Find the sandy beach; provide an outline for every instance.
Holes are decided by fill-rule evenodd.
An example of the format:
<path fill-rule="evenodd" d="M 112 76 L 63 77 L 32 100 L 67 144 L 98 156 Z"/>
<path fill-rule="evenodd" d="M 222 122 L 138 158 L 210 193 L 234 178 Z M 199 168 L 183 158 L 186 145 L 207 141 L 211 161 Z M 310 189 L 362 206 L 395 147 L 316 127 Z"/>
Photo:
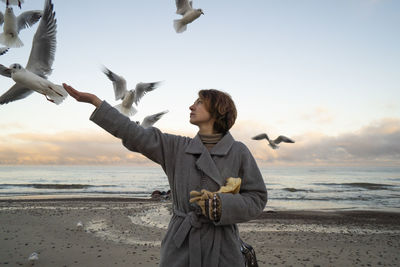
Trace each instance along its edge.
<path fill-rule="evenodd" d="M 34 266 L 158 266 L 160 245 L 169 220 L 171 203 L 167 201 L 158 201 L 142 199 L 95 198 L 89 199 L 82 199 L 15 200 L 0 200 L 0 265 L 9 266 L 31 266 L 28 257 L 34 252 L 38 253 L 38 260 L 34 262 Z M 400 266 L 400 213 L 367 211 L 266 211 L 258 219 L 247 223 L 239 224 L 242 239 L 255 247 L 260 266 Z M 77 226 L 78 222 L 82 222 L 83 228 Z"/>

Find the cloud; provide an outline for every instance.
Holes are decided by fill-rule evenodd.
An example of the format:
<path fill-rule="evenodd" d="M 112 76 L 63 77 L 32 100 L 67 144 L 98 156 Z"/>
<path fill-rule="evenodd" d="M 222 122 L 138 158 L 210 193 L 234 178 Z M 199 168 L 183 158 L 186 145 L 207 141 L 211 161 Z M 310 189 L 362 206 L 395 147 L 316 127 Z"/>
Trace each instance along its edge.
<path fill-rule="evenodd" d="M 331 112 L 327 109 L 323 107 L 315 107 L 315 108 L 309 111 L 299 115 L 299 118 L 304 121 L 313 121 L 319 124 L 326 124 L 331 123 L 334 119 L 334 117 Z"/>
<path fill-rule="evenodd" d="M 400 119 L 396 118 L 386 118 L 381 120 L 373 122 L 355 132 L 343 133 L 336 136 L 330 136 L 319 133 L 305 133 L 290 137 L 297 142 L 294 144 L 285 144 L 284 142 L 278 150 L 273 150 L 267 145 L 267 141 L 260 141 L 250 140 L 251 135 L 247 134 L 247 130 L 243 130 L 243 126 L 236 127 L 235 138 L 244 140 L 260 165 L 365 165 L 369 164 L 378 165 L 396 165 L 400 164 L 400 123 Z M 250 129 L 255 127 L 247 124 L 245 128 Z M 253 133 L 258 131 L 252 131 Z"/>
<path fill-rule="evenodd" d="M 25 127 L 20 123 L 1 123 L 0 125 L 0 129 L 2 129 L 2 131 L 7 130 L 23 129 Z"/>
<path fill-rule="evenodd" d="M 152 164 L 152 162 L 140 154 L 129 151 L 123 146 L 120 140 L 104 132 L 93 131 L 91 132 L 63 132 L 54 134 L 40 133 L 15 133 L 6 135 L 1 137 L 0 146 L 0 164 L 80 164 L 84 165 L 89 164 Z"/>
<path fill-rule="evenodd" d="M 295 144 L 282 144 L 278 150 L 272 150 L 265 140 L 258 141 L 250 139 L 253 136 L 273 127 L 250 121 L 240 121 L 232 128 L 232 133 L 236 140 L 245 143 L 253 154 L 260 166 L 285 165 L 400 165 L 400 118 L 385 118 L 371 123 L 354 132 L 343 133 L 335 136 L 331 136 L 315 132 L 302 133 L 290 137 L 296 140 Z M 103 131 L 99 130 L 86 132 L 66 131 L 53 134 L 17 132 L 0 134 L 0 164 L 102 164 L 106 165 L 127 164 L 153 165 L 155 164 L 140 154 L 129 151 L 123 146 L 120 140 Z M 181 135 L 187 136 L 187 133 Z"/>

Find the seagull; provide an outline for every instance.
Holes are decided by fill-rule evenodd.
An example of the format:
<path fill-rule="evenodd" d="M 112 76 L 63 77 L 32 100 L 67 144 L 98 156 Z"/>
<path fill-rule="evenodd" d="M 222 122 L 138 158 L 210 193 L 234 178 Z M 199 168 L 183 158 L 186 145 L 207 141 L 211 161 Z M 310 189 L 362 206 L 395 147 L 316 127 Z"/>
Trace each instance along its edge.
<path fill-rule="evenodd" d="M 165 114 L 169 112 L 170 111 L 166 110 L 152 115 L 147 116 L 143 119 L 142 123 L 139 123 L 139 121 L 136 121 L 136 123 L 144 128 L 147 128 L 152 126 Z"/>
<path fill-rule="evenodd" d="M 24 0 L 2 0 L 0 1 L 5 2 L 7 7 L 10 5 L 18 5 L 19 8 L 21 8 L 21 3 L 24 3 Z"/>
<path fill-rule="evenodd" d="M 135 96 L 135 91 L 133 90 L 129 90 L 124 96 L 122 103 L 119 104 L 113 107 L 123 114 L 128 117 L 135 115 L 137 112 L 137 110 L 133 105 L 134 100 Z"/>
<path fill-rule="evenodd" d="M 39 260 L 38 253 L 34 252 L 28 257 L 28 261 L 32 264 L 33 264 Z"/>
<path fill-rule="evenodd" d="M 26 97 L 35 91 L 41 94 L 45 95 L 46 99 L 56 104 L 59 104 L 69 95 L 61 85 L 56 85 L 47 80 L 47 76 L 51 74 L 52 70 L 51 67 L 53 63 L 56 49 L 56 22 L 55 13 L 53 10 L 53 5 L 51 0 L 46 0 L 43 15 L 33 39 L 30 56 L 26 67 L 24 68 L 19 64 L 15 63 L 10 66 L 11 77 L 16 83 L 6 92 L 0 96 L 0 104 L 4 104 L 21 99 Z M 9 71 L 5 71 L 7 75 Z"/>
<path fill-rule="evenodd" d="M 176 0 L 176 5 L 177 9 L 176 14 L 178 14 L 184 16 L 180 19 L 174 20 L 173 23 L 175 29 L 177 33 L 181 33 L 187 30 L 187 25 L 188 24 L 192 22 L 203 14 L 204 15 L 202 9 L 193 9 L 192 5 L 192 1 L 186 0 Z"/>
<path fill-rule="evenodd" d="M 137 112 L 137 110 L 133 105 L 134 102 L 137 106 L 141 98 L 148 92 L 153 90 L 157 87 L 160 82 L 154 82 L 150 83 L 139 83 L 137 84 L 135 89 L 127 91 L 124 96 L 123 99 L 122 103 L 119 104 L 115 106 L 114 107 L 123 114 L 128 117 L 135 115 Z"/>
<path fill-rule="evenodd" d="M 3 55 L 8 52 L 9 48 L 7 47 L 1 47 L 0 50 L 0 55 Z"/>
<path fill-rule="evenodd" d="M 137 109 L 133 106 L 133 102 L 137 106 L 140 101 L 144 95 L 148 92 L 152 91 L 158 87 L 161 82 L 137 83 L 135 89 L 131 90 L 127 90 L 127 84 L 125 79 L 121 76 L 116 74 L 104 66 L 103 71 L 104 73 L 109 79 L 113 84 L 114 92 L 115 96 L 115 100 L 122 100 L 122 102 L 114 107 L 122 113 L 127 116 L 132 116 L 137 113 Z"/>
<path fill-rule="evenodd" d="M 18 36 L 20 31 L 21 30 L 30 27 L 34 24 L 39 21 L 42 15 L 42 11 L 38 10 L 27 11 L 22 13 L 17 18 L 15 15 L 12 7 L 7 7 L 4 16 L 0 11 L 0 26 L 4 21 L 3 31 L 0 35 L 0 43 L 8 47 L 22 47 L 23 43 Z"/>
<path fill-rule="evenodd" d="M 251 138 L 254 140 L 258 140 L 267 139 L 267 140 L 269 143 L 270 147 L 274 149 L 278 149 L 279 148 L 278 144 L 282 142 L 289 143 L 295 143 L 293 140 L 287 137 L 282 135 L 278 136 L 275 140 L 270 140 L 267 134 L 266 133 L 262 133 L 262 134 L 257 135 Z"/>

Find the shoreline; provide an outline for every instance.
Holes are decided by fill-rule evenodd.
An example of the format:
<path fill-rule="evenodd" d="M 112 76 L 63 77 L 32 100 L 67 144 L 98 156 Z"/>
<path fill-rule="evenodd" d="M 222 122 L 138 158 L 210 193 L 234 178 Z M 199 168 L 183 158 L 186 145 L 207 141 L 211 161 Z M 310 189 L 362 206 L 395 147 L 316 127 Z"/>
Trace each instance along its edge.
<path fill-rule="evenodd" d="M 101 199 L 77 198 L 68 199 L 0 200 L 0 227 L 3 234 L 0 240 L 0 265 L 17 266 L 29 266 L 28 257 L 34 251 L 40 256 L 36 266 L 157 266 L 159 262 L 161 240 L 165 233 L 171 214 L 171 201 L 134 198 L 129 199 L 113 198 Z M 249 222 L 238 224 L 241 238 L 254 247 L 259 261 L 259 266 L 335 266 L 372 265 L 398 266 L 400 262 L 398 254 L 400 247 L 400 212 L 360 211 L 265 211 L 256 219 Z M 76 226 L 79 221 L 84 225 L 81 229 Z"/>
<path fill-rule="evenodd" d="M 145 197 L 140 196 L 114 195 L 113 196 L 101 194 L 86 195 L 78 194 L 71 194 L 67 195 L 63 194 L 55 194 L 51 195 L 22 195 L 14 196 L 0 195 L 0 203 L 5 202 L 50 202 L 54 201 L 59 202 L 67 201 L 102 202 L 156 202 L 170 201 L 168 200 L 161 200 L 156 198 L 152 198 L 151 195 Z M 300 209 L 280 208 L 272 208 L 267 204 L 263 212 L 268 212 L 272 213 L 279 212 L 285 212 L 292 213 L 301 212 L 299 213 L 308 212 L 324 212 L 331 213 L 340 212 L 344 213 L 355 212 L 361 213 L 365 212 L 380 213 L 380 212 L 387 213 L 400 213 L 400 208 L 385 208 L 381 209 L 377 208 L 328 208 L 315 208 L 311 209 L 307 208 Z"/>

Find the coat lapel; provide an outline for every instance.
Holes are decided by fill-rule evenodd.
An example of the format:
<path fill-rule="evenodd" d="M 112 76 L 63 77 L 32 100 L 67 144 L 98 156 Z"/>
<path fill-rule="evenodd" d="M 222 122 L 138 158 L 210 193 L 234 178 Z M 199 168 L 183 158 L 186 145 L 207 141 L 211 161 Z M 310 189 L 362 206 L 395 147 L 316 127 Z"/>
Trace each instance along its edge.
<path fill-rule="evenodd" d="M 232 137 L 229 132 L 211 149 L 210 153 L 207 149 L 203 144 L 199 136 L 200 135 L 196 135 L 189 145 L 185 151 L 186 153 L 195 154 L 200 154 L 196 162 L 196 166 L 219 185 L 221 186 L 225 184 L 225 179 L 221 176 L 220 172 L 210 154 L 221 156 L 226 155 L 231 147 L 234 141 L 233 137 Z"/>

